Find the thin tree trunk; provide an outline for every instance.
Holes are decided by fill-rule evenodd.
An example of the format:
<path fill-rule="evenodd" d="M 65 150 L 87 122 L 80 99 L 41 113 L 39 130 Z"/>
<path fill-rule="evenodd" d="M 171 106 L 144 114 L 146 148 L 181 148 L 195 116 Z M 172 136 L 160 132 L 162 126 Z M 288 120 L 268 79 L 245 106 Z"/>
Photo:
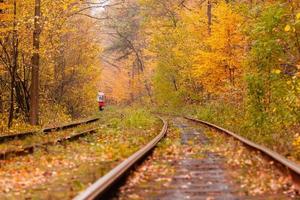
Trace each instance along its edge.
<path fill-rule="evenodd" d="M 30 91 L 30 124 L 33 125 L 38 125 L 39 121 L 39 73 L 40 57 L 39 53 L 40 43 L 40 34 L 41 30 L 40 26 L 41 8 L 41 0 L 35 0 L 35 15 L 34 24 L 33 43 L 33 47 L 34 51 L 32 59 L 32 81 Z"/>
<path fill-rule="evenodd" d="M 145 87 L 148 95 L 150 99 L 150 102 L 153 103 L 154 103 L 152 96 L 151 89 L 151 88 L 147 80 L 145 82 Z"/>
<path fill-rule="evenodd" d="M 15 103 L 14 97 L 14 93 L 16 84 L 16 77 L 18 62 L 18 35 L 16 27 L 17 23 L 16 19 L 17 9 L 16 0 L 14 0 L 13 4 L 14 8 L 14 12 L 13 31 L 13 36 L 12 40 L 13 52 L 13 56 L 12 67 L 11 82 L 10 101 L 10 106 L 8 123 L 8 127 L 11 127 L 13 123 L 14 113 L 14 101 Z"/>
<path fill-rule="evenodd" d="M 0 114 L 3 114 L 4 112 L 4 107 L 3 103 L 4 105 L 4 99 L 3 98 L 4 94 L 3 96 L 4 89 L 3 86 L 4 88 L 3 82 L 3 80 L 0 74 L 0 91 L 2 95 L 0 95 Z"/>
<path fill-rule="evenodd" d="M 0 114 L 3 114 L 4 111 L 3 106 L 3 97 L 4 96 L 0 95 Z"/>
<path fill-rule="evenodd" d="M 0 14 L 3 14 L 4 12 L 4 10 L 2 9 L 0 9 Z M 4 0 L 0 0 L 0 3 L 4 3 Z"/>
<path fill-rule="evenodd" d="M 295 38 L 296 44 L 298 51 L 299 54 L 300 52 L 300 44 L 299 35 L 297 31 L 294 31 Z M 294 23 L 296 23 L 296 12 L 294 7 L 292 3 L 292 0 L 289 0 L 289 2 L 291 5 L 292 15 Z"/>
<path fill-rule="evenodd" d="M 178 91 L 178 86 L 177 85 L 176 78 L 174 77 L 172 77 L 172 80 L 175 91 Z"/>
<path fill-rule="evenodd" d="M 208 24 L 208 34 L 211 35 L 211 31 L 212 19 L 212 5 L 211 0 L 208 0 L 207 5 L 207 10 Z"/>
<path fill-rule="evenodd" d="M 11 127 L 13 123 L 14 111 L 14 79 L 13 81 L 14 77 L 13 75 L 11 78 L 11 84 L 10 99 L 10 105 L 9 114 L 8 121 L 8 125 L 9 129 Z"/>

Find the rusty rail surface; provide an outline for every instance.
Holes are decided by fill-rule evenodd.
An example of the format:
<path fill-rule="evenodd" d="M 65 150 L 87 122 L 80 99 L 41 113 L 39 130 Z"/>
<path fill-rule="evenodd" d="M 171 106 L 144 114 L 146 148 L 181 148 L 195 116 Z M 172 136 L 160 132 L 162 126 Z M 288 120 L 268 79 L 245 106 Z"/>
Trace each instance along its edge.
<path fill-rule="evenodd" d="M 34 144 L 22 147 L 18 149 L 14 149 L 2 152 L 0 152 L 0 159 L 5 159 L 10 156 L 13 155 L 24 155 L 28 154 L 33 153 L 35 149 L 43 146 L 50 145 L 54 145 L 58 143 L 62 143 L 62 142 L 75 140 L 88 134 L 96 133 L 98 129 L 99 128 L 94 128 L 92 129 L 87 130 L 80 132 L 74 133 L 70 135 L 51 141 L 44 142 L 42 143 Z"/>
<path fill-rule="evenodd" d="M 0 143 L 3 142 L 16 139 L 21 139 L 31 135 L 37 134 L 37 133 L 41 132 L 46 134 L 54 131 L 63 130 L 75 127 L 83 124 L 87 124 L 92 123 L 99 120 L 100 119 L 98 116 L 97 118 L 93 118 L 82 120 L 77 122 L 73 122 L 58 126 L 48 127 L 43 129 L 39 131 L 33 131 L 23 132 L 15 134 L 7 135 L 1 135 L 0 138 Z"/>
<path fill-rule="evenodd" d="M 106 192 L 113 186 L 118 183 L 119 180 L 126 175 L 128 171 L 134 167 L 137 163 L 148 155 L 157 145 L 166 134 L 168 128 L 168 124 L 164 119 L 160 119 L 162 120 L 164 125 L 163 126 L 162 130 L 158 136 L 157 136 L 150 142 L 145 146 L 125 160 L 100 179 L 99 179 L 92 185 L 83 192 L 78 195 L 78 196 L 73 199 L 75 200 L 86 200 L 101 199 L 105 193 Z"/>
<path fill-rule="evenodd" d="M 209 122 L 189 117 L 183 117 L 186 119 L 194 122 L 203 124 L 211 128 L 215 129 L 224 133 L 234 138 L 239 141 L 246 146 L 250 147 L 252 149 L 260 152 L 265 156 L 266 156 L 285 169 L 290 173 L 292 180 L 296 185 L 299 191 L 300 187 L 300 165 L 288 159 L 274 151 L 261 145 L 259 145 L 243 137 L 223 128 Z"/>

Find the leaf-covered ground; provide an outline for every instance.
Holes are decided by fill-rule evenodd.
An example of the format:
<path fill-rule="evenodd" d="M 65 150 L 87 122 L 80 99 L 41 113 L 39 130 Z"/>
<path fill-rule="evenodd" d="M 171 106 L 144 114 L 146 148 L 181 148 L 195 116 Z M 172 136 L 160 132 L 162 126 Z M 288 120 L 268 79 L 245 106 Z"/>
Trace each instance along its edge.
<path fill-rule="evenodd" d="M 216 152 L 226 158 L 226 165 L 228 169 L 228 172 L 232 179 L 238 187 L 239 196 L 241 196 L 271 199 L 285 199 L 294 198 L 299 199 L 295 192 L 295 188 L 291 182 L 290 177 L 284 174 L 276 167 L 274 162 L 267 159 L 259 152 L 249 150 L 238 141 L 226 136 L 221 133 L 211 129 L 206 128 L 206 134 L 209 136 L 211 143 L 202 150 L 208 149 L 213 152 Z"/>
<path fill-rule="evenodd" d="M 157 135 L 162 127 L 162 123 L 153 116 L 143 110 L 139 109 L 132 110 L 128 109 L 116 110 L 112 109 L 103 113 L 100 121 L 92 125 L 99 128 L 98 132 L 71 142 L 65 142 L 61 144 L 51 145 L 36 149 L 35 153 L 24 156 L 14 157 L 0 161 L 0 199 L 70 199 L 111 169 L 111 168 L 130 155 Z"/>
<path fill-rule="evenodd" d="M 33 144 L 42 145 L 46 143 L 51 143 L 51 142 L 55 143 L 55 141 L 59 140 L 59 139 L 67 137 L 93 128 L 98 126 L 100 125 L 96 123 L 92 123 L 90 124 L 86 124 L 79 126 L 74 129 L 70 129 L 58 131 L 51 132 L 46 134 L 42 132 L 39 132 L 33 135 L 27 136 L 26 138 L 22 139 L 16 139 L 9 141 L 0 144 L 0 153 L 3 153 L 7 151 L 11 151 L 25 148 Z"/>
<path fill-rule="evenodd" d="M 267 160 L 259 153 L 248 150 L 238 142 L 210 129 L 194 124 L 189 124 L 197 130 L 206 132 L 204 133 L 209 139 L 209 143 L 202 145 L 196 145 L 195 141 L 189 141 L 189 146 L 183 146 L 180 142 L 180 133 L 176 128 L 172 127 L 167 137 L 154 152 L 152 156 L 130 176 L 126 183 L 120 190 L 118 196 L 114 199 L 129 200 L 144 200 L 159 196 L 160 192 L 169 188 L 173 177 L 176 172 L 175 162 L 187 155 L 193 154 L 195 158 L 200 159 L 204 158 L 206 152 L 213 152 L 224 158 L 225 169 L 228 176 L 237 196 L 243 199 L 268 199 L 272 200 L 299 199 L 289 178 L 280 172 L 274 165 L 274 163 Z"/>
<path fill-rule="evenodd" d="M 147 198 L 159 195 L 159 191 L 163 188 L 167 188 L 171 183 L 172 177 L 175 173 L 175 168 L 174 166 L 177 160 L 179 160 L 182 156 L 182 147 L 180 137 L 180 131 L 173 126 L 168 130 L 168 136 L 162 140 L 154 151 L 152 155 L 139 167 L 130 176 L 126 182 L 122 188 L 121 186 L 118 196 L 113 197 L 113 199 L 126 200 L 130 199 L 135 200 L 147 199 Z"/>

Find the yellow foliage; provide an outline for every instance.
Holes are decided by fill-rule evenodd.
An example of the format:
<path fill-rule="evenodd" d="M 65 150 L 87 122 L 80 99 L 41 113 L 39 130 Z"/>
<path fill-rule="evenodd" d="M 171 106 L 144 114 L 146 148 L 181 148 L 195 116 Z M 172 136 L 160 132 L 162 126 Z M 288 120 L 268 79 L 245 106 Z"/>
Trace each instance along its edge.
<path fill-rule="evenodd" d="M 298 154 L 299 156 L 300 152 L 300 137 L 298 137 L 300 136 L 296 137 L 292 144 L 293 145 L 293 149 L 295 152 L 293 153 L 297 155 Z"/>
<path fill-rule="evenodd" d="M 84 1 L 78 0 L 62 0 L 58 1 L 48 0 L 43 0 L 41 6 L 42 16 L 40 20 L 41 25 L 40 44 L 39 56 L 40 56 L 39 76 L 40 100 L 40 119 L 42 123 L 47 123 L 52 121 L 64 121 L 71 116 L 75 118 L 85 116 L 96 110 L 96 100 L 97 86 L 101 71 L 101 67 L 99 56 L 102 50 L 98 39 L 99 35 L 97 32 L 94 20 L 84 16 L 73 14 L 80 9 L 87 6 Z M 0 30 L 1 49 L 2 57 L 0 67 L 0 88 L 3 111 L 4 115 L 8 115 L 9 105 L 5 102 L 10 102 L 9 91 L 15 90 L 14 107 L 14 118 L 20 117 L 23 121 L 27 117 L 29 109 L 27 105 L 29 99 L 31 80 L 31 60 L 33 52 L 32 41 L 34 26 L 34 20 L 35 2 L 31 0 L 16 0 L 16 8 L 11 0 L 7 0 L 8 3 L 0 3 L 0 9 L 4 12 L 0 14 L 1 25 Z M 10 69 L 15 58 L 17 56 L 16 70 L 17 82 L 19 84 L 23 83 L 21 89 L 20 87 L 9 85 L 3 87 L 3 82 L 9 83 L 11 79 Z M 14 54 L 12 46 L 15 42 L 17 54 Z M 14 7 L 17 13 L 14 15 Z M 88 8 L 85 13 L 89 12 Z"/>
<path fill-rule="evenodd" d="M 202 84 L 206 87 L 209 92 L 215 92 L 219 91 L 222 92 L 226 89 L 226 85 L 234 85 L 238 83 L 237 79 L 239 79 L 242 72 L 242 62 L 244 54 L 245 39 L 241 31 L 241 26 L 244 20 L 242 16 L 235 12 L 233 6 L 224 2 L 220 2 L 214 10 L 213 13 L 216 22 L 212 24 L 211 33 L 204 42 L 204 47 L 199 50 L 194 58 L 195 62 L 194 67 L 194 74 Z"/>
<path fill-rule="evenodd" d="M 291 30 L 291 26 L 290 25 L 286 25 L 284 29 L 287 33 L 288 32 Z"/>

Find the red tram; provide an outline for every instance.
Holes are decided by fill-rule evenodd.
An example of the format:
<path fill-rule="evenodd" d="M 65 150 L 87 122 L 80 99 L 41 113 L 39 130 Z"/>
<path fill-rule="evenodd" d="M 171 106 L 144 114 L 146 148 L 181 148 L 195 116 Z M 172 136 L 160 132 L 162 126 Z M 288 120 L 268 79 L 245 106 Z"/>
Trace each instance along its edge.
<path fill-rule="evenodd" d="M 101 111 L 103 111 L 105 106 L 105 94 L 102 92 L 98 92 L 97 99 L 100 112 Z"/>

